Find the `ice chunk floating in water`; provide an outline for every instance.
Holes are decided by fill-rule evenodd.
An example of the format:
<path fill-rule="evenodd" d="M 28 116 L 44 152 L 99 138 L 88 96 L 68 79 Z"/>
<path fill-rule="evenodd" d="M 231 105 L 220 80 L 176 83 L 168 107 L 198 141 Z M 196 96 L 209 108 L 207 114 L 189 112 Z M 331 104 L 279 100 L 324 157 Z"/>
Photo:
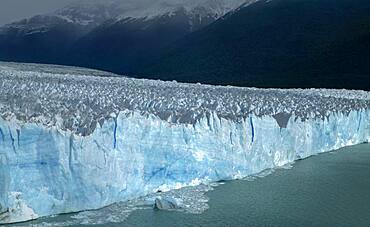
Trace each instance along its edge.
<path fill-rule="evenodd" d="M 18 222 L 49 215 L 101 208 L 110 204 L 135 198 L 159 191 L 163 191 L 215 181 L 240 178 L 292 162 L 297 159 L 351 145 L 370 141 L 370 96 L 369 92 L 337 90 L 298 90 L 259 89 L 211 86 L 124 78 L 98 71 L 78 68 L 26 64 L 0 63 L 0 223 Z"/>

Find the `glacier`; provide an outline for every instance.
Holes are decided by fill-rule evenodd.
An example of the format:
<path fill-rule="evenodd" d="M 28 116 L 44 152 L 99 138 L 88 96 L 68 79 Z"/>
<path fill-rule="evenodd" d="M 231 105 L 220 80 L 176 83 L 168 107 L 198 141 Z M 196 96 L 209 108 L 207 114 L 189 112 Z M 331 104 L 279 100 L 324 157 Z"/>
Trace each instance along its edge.
<path fill-rule="evenodd" d="M 305 90 L 297 89 L 284 90 L 228 87 L 133 79 L 95 70 L 58 66 L 0 62 L 0 224 L 26 221 L 49 215 L 97 209 L 119 202 L 137 198 L 152 193 L 223 180 L 238 179 L 317 154 L 360 143 L 370 142 L 370 93 L 363 91 L 312 89 Z"/>

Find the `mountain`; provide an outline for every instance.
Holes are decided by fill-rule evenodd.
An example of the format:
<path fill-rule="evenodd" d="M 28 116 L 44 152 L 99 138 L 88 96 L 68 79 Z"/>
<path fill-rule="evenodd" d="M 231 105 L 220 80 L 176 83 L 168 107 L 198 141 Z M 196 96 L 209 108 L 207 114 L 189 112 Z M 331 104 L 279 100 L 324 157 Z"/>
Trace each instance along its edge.
<path fill-rule="evenodd" d="M 123 74 L 134 74 L 139 68 L 156 60 L 166 46 L 183 37 L 212 23 L 227 13 L 236 9 L 247 1 L 245 0 L 137 0 L 110 0 L 106 1 L 100 0 L 91 0 L 89 1 L 79 1 L 48 15 L 40 15 L 4 26 L 0 30 L 0 60 L 65 64 L 70 65 L 87 66 L 93 68 L 103 69 Z"/>
<path fill-rule="evenodd" d="M 32 62 L 59 63 L 63 63 L 68 53 L 70 46 L 80 38 L 99 25 L 103 22 L 118 14 L 111 5 L 103 4 L 74 4 L 57 11 L 51 14 L 43 15 L 39 15 L 10 24 L 3 26 L 0 30 L 0 58 L 6 60 Z"/>
<path fill-rule="evenodd" d="M 360 0 L 312 0 L 308 1 L 294 0 L 261 0 L 235 12 L 197 32 L 192 33 L 176 43 L 155 63 L 138 73 L 144 77 L 156 78 L 189 82 L 197 82 L 217 84 L 229 84 L 245 86 L 272 87 L 321 87 L 361 89 L 370 90 L 370 1 Z"/>
<path fill-rule="evenodd" d="M 76 42 L 73 48 L 74 59 L 78 59 L 79 65 L 112 71 L 115 72 L 133 75 L 141 68 L 157 59 L 165 48 L 175 41 L 193 32 L 203 28 L 210 24 L 240 4 L 236 4 L 232 7 L 227 4 L 222 4 L 228 1 L 205 1 L 206 4 L 182 5 L 176 5 L 167 6 L 155 5 L 143 12 L 137 12 L 131 11 L 126 15 L 108 21 L 91 32 Z"/>

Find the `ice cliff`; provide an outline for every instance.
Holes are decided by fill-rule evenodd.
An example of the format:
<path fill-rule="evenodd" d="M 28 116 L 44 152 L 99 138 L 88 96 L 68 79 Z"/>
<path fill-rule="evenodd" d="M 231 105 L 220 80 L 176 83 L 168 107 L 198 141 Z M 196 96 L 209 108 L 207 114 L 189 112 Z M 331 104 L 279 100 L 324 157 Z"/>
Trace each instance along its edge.
<path fill-rule="evenodd" d="M 370 94 L 362 91 L 330 90 L 297 90 L 260 89 L 212 86 L 123 78 L 105 72 L 76 68 L 27 64 L 0 63 L 0 223 L 18 222 L 55 214 L 100 208 L 119 201 L 124 201 L 154 192 L 214 181 L 240 178 L 316 154 L 355 144 L 370 141 Z"/>

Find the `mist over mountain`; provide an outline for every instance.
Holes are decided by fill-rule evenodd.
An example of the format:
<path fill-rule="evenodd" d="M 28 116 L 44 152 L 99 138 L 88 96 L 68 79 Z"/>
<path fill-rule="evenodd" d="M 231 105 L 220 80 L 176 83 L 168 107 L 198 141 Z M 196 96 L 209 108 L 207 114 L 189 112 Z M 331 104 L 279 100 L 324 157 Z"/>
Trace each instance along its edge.
<path fill-rule="evenodd" d="M 33 1 L 27 0 L 28 1 L 22 0 L 0 0 L 0 26 L 14 22 L 22 19 L 31 17 L 36 15 L 49 13 L 61 8 L 69 4 L 75 0 L 31 0 Z"/>

